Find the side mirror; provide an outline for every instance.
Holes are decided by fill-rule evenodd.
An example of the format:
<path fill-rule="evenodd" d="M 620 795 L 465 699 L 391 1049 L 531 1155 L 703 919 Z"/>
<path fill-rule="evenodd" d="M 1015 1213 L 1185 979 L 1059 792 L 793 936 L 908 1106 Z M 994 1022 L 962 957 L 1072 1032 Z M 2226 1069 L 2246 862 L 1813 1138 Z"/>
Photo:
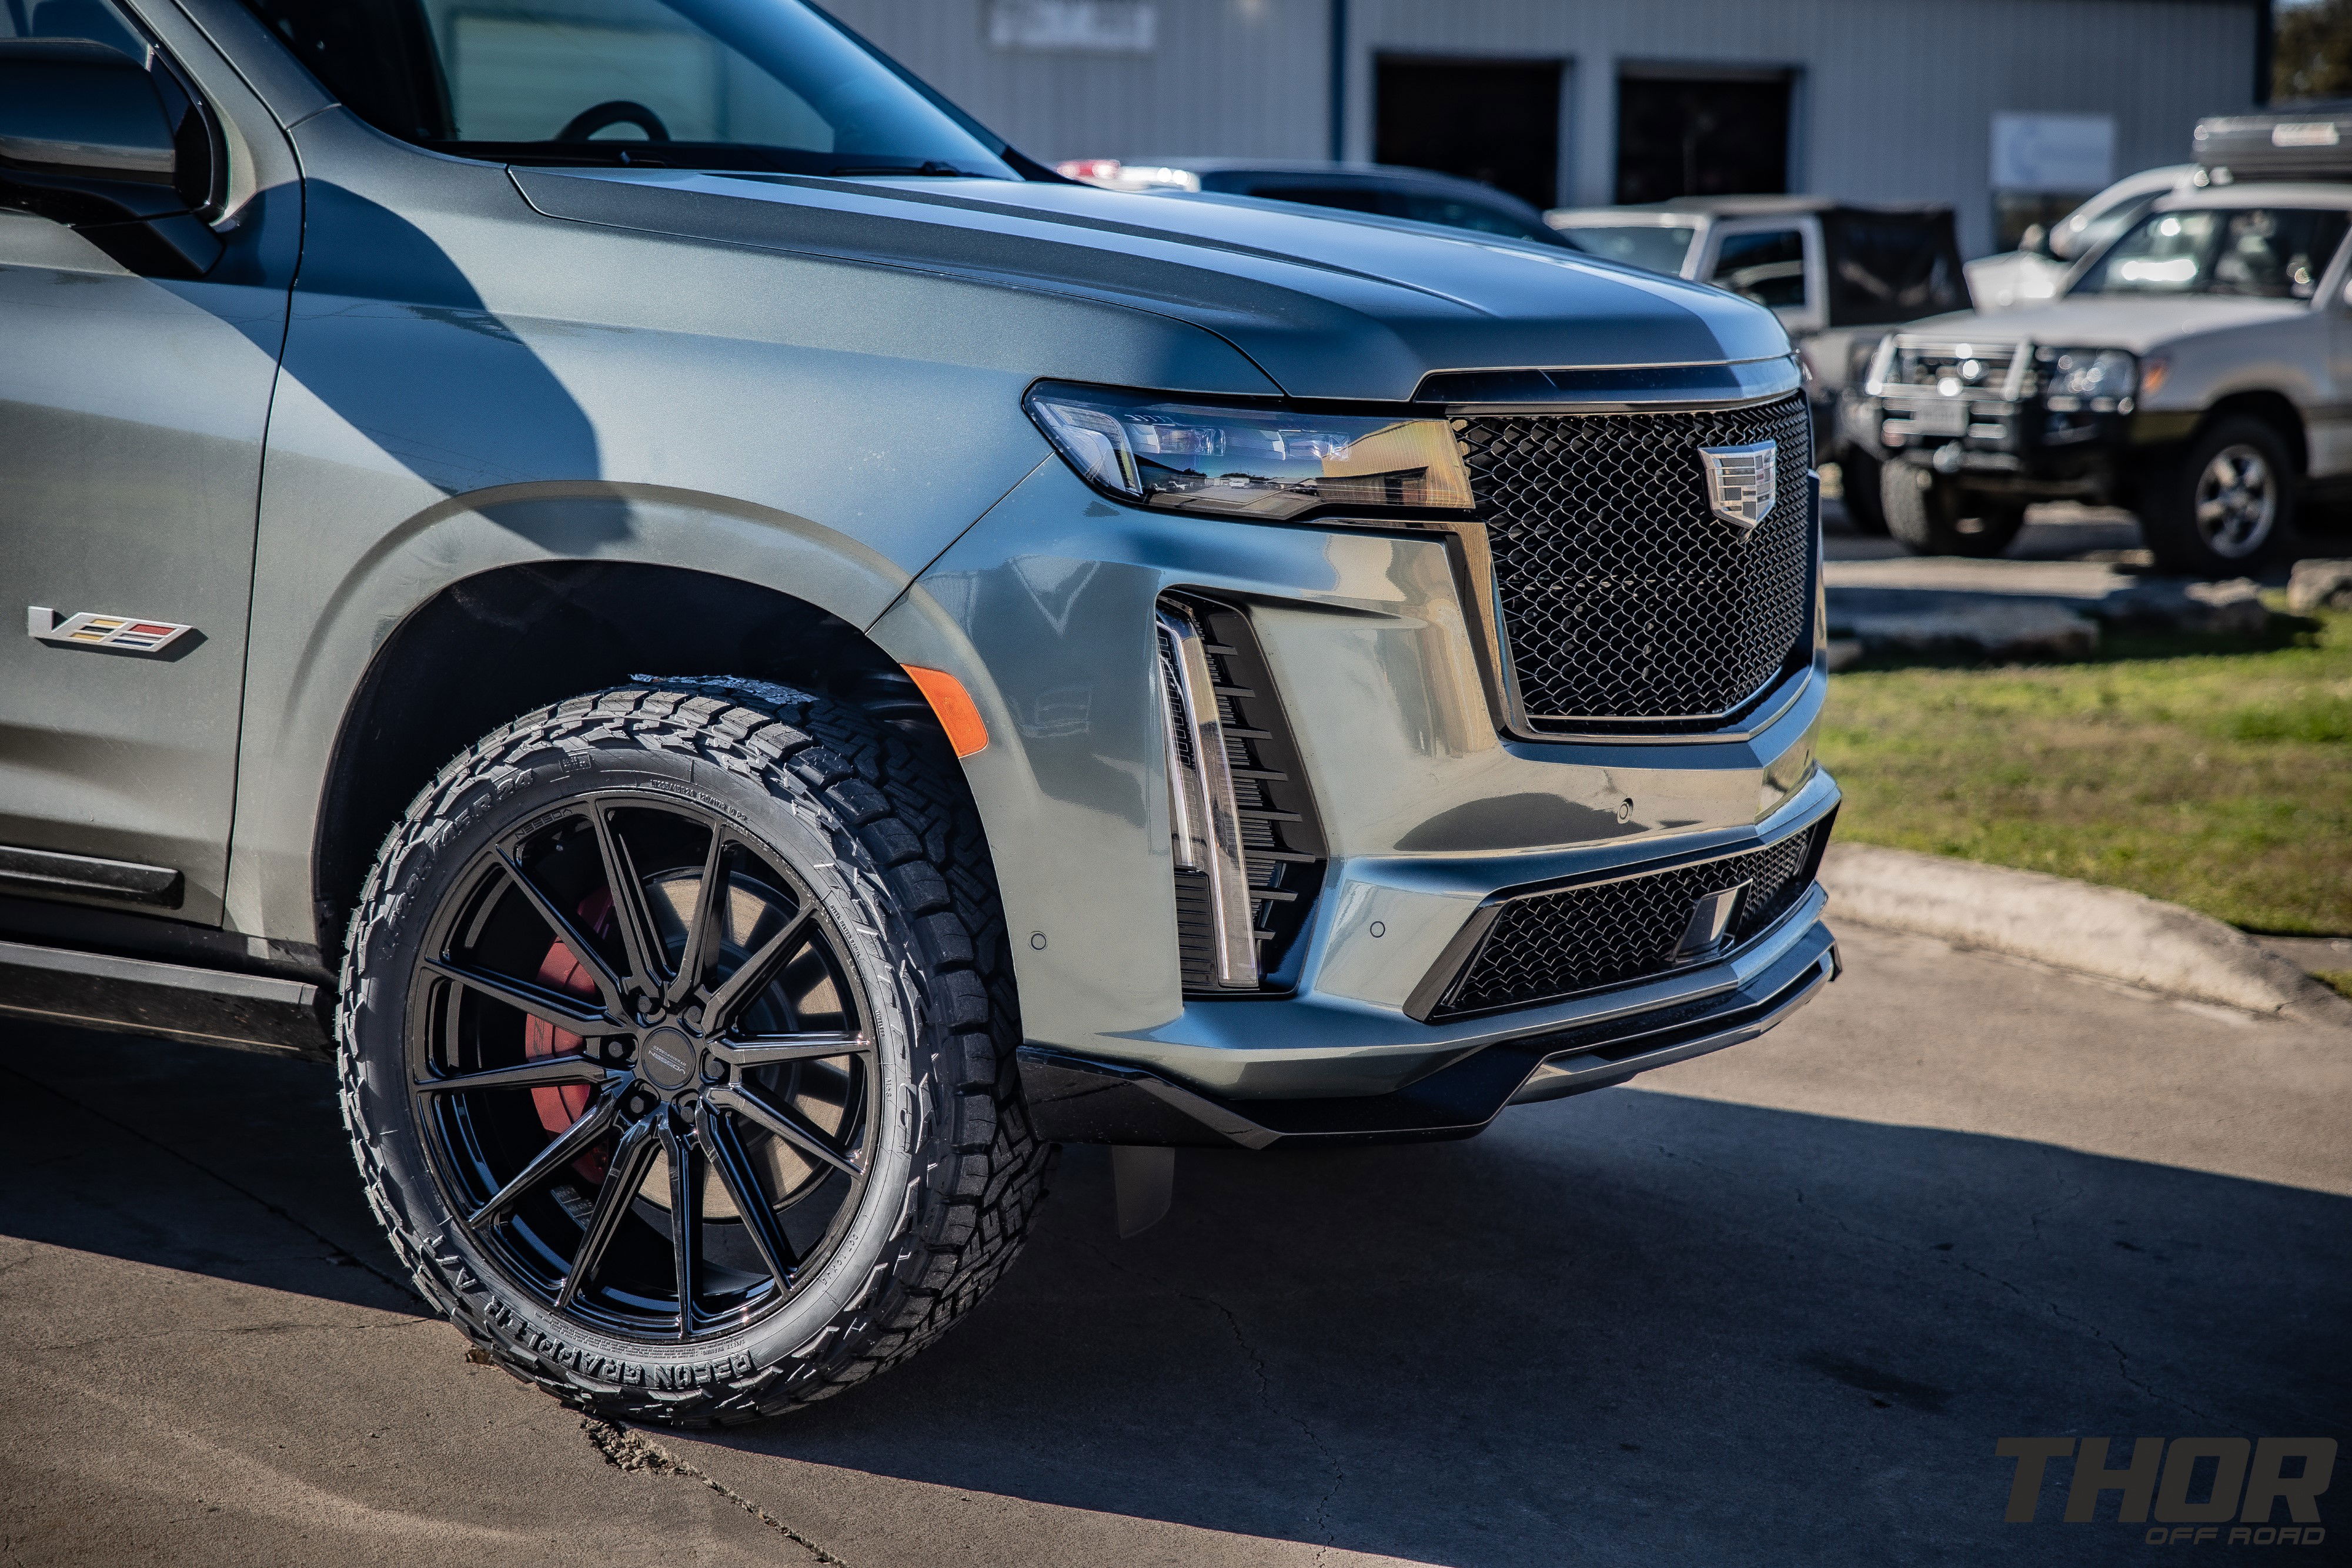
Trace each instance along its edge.
<path fill-rule="evenodd" d="M 125 266 L 142 274 L 184 278 L 200 277 L 220 259 L 223 243 L 194 213 L 209 196 L 212 174 L 211 136 L 195 104 L 185 101 L 175 124 L 151 70 L 117 49 L 86 39 L 0 40 L 0 207 L 25 211 L 71 226 Z"/>

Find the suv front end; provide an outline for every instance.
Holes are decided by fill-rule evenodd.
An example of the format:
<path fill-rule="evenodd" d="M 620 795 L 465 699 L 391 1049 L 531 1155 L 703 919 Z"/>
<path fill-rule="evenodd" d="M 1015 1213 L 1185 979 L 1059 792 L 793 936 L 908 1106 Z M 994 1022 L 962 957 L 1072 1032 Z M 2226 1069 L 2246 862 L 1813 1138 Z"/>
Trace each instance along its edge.
<path fill-rule="evenodd" d="M 2102 506 L 2115 502 L 2127 468 L 2121 460 L 2137 439 L 2133 422 L 2141 374 L 2138 356 L 2123 348 L 2037 342 L 2028 336 L 1976 336 L 1965 321 L 1952 330 L 1895 332 L 1880 340 L 1869 361 L 1861 395 L 1845 403 L 1846 437 L 1884 451 L 1888 460 L 1926 466 L 1940 476 L 1964 476 L 1970 487 L 2026 499 L 2077 499 Z"/>
<path fill-rule="evenodd" d="M 1196 399 L 1041 383 L 1027 401 L 1063 460 L 1043 465 L 938 561 L 875 632 L 906 663 L 970 673 L 993 737 L 965 767 L 985 814 L 996 797 L 1023 801 L 1019 852 L 996 862 L 1024 995 L 1024 1082 L 1042 1134 L 1067 1142 L 1238 1145 L 1466 1136 L 1508 1104 L 1580 1092 L 1762 1033 L 1837 972 L 1814 874 L 1840 797 L 1813 754 L 1824 695 L 1819 536 L 1807 410 L 1791 359 L 1591 373 L 1433 372 L 1404 407 Z M 1777 469 L 1751 522 L 1727 519 L 1702 454 L 1766 447 Z"/>

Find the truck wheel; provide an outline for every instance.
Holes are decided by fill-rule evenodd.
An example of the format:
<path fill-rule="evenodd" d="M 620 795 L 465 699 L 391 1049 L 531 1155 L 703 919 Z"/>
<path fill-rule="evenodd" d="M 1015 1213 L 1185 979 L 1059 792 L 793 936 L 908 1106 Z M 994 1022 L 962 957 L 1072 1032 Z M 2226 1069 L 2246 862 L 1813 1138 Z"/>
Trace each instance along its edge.
<path fill-rule="evenodd" d="M 2293 531 L 2296 497 L 2292 462 L 2285 442 L 2269 423 L 2248 415 L 2219 419 L 2149 479 L 2141 495 L 2141 530 L 2160 569 L 2210 578 L 2237 576 L 2253 568 Z"/>
<path fill-rule="evenodd" d="M 940 740 L 870 723 L 858 710 L 774 685 L 724 679 L 665 679 L 578 697 L 506 725 L 449 764 L 415 800 L 382 848 L 352 921 L 338 1017 L 341 1105 L 370 1201 L 420 1290 L 498 1364 L 570 1403 L 606 1416 L 697 1425 L 753 1420 L 831 1395 L 913 1354 L 979 1301 L 1015 1255 L 1043 1190 L 1050 1151 L 1032 1135 L 1015 1068 L 1020 1027 L 992 866 L 961 775 Z"/>
<path fill-rule="evenodd" d="M 2005 553 L 2024 525 L 2024 503 L 1969 494 L 1950 479 L 1907 463 L 1886 463 L 1882 467 L 1881 494 L 1887 531 L 1912 554 L 1992 558 Z"/>
<path fill-rule="evenodd" d="M 1889 528 L 1882 499 L 1884 461 L 1850 444 L 1840 450 L 1837 458 L 1841 473 L 1843 501 L 1851 528 L 1858 534 L 1869 537 L 1886 537 Z"/>

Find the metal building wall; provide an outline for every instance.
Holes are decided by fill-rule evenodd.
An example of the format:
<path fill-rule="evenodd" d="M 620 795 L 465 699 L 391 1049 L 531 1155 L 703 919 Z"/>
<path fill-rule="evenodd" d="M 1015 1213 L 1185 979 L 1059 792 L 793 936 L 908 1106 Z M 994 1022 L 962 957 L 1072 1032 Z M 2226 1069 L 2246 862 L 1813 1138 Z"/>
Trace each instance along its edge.
<path fill-rule="evenodd" d="M 1349 0 L 1348 152 L 1356 158 L 1371 154 L 1373 58 L 1380 54 L 1568 59 L 1560 163 L 1563 201 L 1605 204 L 1614 191 L 1616 78 L 1620 64 L 1790 68 L 1795 69 L 1793 188 L 1865 201 L 1948 201 L 1958 209 L 1964 249 L 1978 254 L 1991 245 L 1990 118 L 1997 110 L 2109 112 L 2117 120 L 2116 172 L 2184 159 L 2193 120 L 2252 104 L 2255 15 L 2249 0 Z M 986 42 L 987 0 L 829 0 L 830 8 L 1026 152 L 1041 158 L 1214 153 L 1316 159 L 1328 153 L 1329 0 L 1157 0 L 1158 47 L 1144 56 L 1002 50 Z"/>
<path fill-rule="evenodd" d="M 1071 157 L 1202 154 L 1316 158 L 1328 153 L 1328 0 L 1157 0 L 1157 47 L 1149 55 L 1001 49 L 987 43 L 987 0 L 818 0 L 828 9 L 1029 155 L 1051 162 Z"/>

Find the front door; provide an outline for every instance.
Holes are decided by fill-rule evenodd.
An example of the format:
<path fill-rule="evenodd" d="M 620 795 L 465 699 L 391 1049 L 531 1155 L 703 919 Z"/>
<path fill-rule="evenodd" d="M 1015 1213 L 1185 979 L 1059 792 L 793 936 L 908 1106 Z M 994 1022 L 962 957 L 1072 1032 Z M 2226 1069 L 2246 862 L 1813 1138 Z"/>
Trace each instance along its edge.
<path fill-rule="evenodd" d="M 0 9 L 0 37 L 89 38 L 171 72 L 227 127 L 210 154 L 222 164 L 215 229 L 229 242 L 219 262 L 196 282 L 142 276 L 72 227 L 19 212 L 0 212 L 0 895 L 53 898 L 218 923 L 231 812 L 262 447 L 299 234 L 299 186 L 282 137 L 259 104 L 174 11 L 155 7 L 173 47 L 111 0 L 31 0 Z"/>

